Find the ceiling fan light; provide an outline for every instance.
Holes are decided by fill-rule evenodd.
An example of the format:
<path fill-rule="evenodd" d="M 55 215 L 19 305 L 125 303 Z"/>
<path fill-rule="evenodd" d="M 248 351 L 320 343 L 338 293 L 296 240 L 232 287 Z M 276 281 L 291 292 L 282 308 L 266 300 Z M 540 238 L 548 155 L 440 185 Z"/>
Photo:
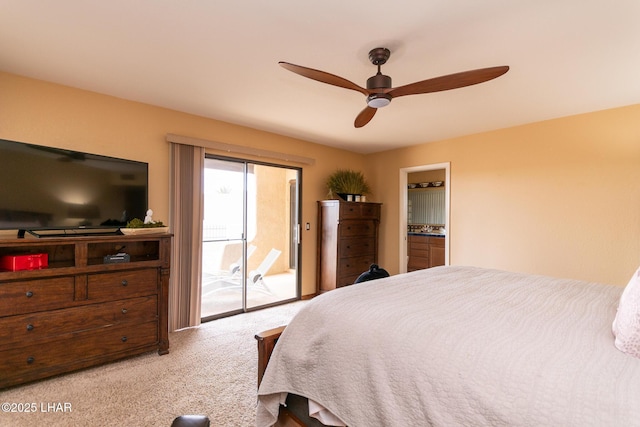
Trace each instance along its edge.
<path fill-rule="evenodd" d="M 367 105 L 372 108 L 381 108 L 387 106 L 391 101 L 391 97 L 387 94 L 372 94 L 367 97 Z"/>

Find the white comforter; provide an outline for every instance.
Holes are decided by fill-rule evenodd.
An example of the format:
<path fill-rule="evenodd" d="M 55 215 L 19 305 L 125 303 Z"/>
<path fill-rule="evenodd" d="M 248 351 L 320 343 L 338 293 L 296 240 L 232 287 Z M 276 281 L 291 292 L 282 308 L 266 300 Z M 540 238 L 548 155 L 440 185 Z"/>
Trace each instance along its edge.
<path fill-rule="evenodd" d="M 259 391 L 257 426 L 269 426 L 275 421 L 282 392 L 295 393 L 318 402 L 351 427 L 377 426 L 640 426 L 640 360 L 620 352 L 614 347 L 611 327 L 622 287 L 467 267 L 440 267 L 362 283 L 326 293 L 310 301 L 288 325 L 276 346 Z"/>

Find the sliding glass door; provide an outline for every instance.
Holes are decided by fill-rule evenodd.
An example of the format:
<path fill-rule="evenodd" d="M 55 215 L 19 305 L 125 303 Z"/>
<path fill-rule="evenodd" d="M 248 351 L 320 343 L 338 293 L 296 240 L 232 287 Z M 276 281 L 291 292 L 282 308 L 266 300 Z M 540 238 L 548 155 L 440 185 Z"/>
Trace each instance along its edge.
<path fill-rule="evenodd" d="M 298 269 L 299 247 L 299 203 L 300 169 L 230 159 L 206 157 L 205 162 L 204 185 L 204 196 L 202 310 L 203 321 L 260 307 L 298 299 L 300 294 Z"/>

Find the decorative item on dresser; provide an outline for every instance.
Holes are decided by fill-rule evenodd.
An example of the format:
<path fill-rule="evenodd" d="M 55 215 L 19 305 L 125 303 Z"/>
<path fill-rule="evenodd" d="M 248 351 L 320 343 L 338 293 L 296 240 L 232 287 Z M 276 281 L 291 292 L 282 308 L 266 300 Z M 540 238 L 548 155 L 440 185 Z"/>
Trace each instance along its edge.
<path fill-rule="evenodd" d="M 11 386 L 155 350 L 161 355 L 169 352 L 168 331 L 168 286 L 170 266 L 171 234 L 151 234 L 142 236 L 93 236 L 33 239 L 0 239 L 0 258 L 33 253 L 47 254 L 49 265 L 45 268 L 15 271 L 0 270 L 0 388 Z M 110 261 L 110 255 L 126 253 L 128 261 Z"/>
<path fill-rule="evenodd" d="M 378 263 L 378 230 L 380 219 L 381 204 L 365 202 L 348 202 L 340 200 L 324 200 L 318 202 L 318 255 L 317 286 L 320 292 L 326 291 L 352 284 L 362 272 L 367 271 L 371 264 Z"/>
<path fill-rule="evenodd" d="M 371 192 L 370 188 L 362 172 L 346 169 L 338 169 L 328 177 L 326 184 L 328 191 L 328 198 L 332 199 L 338 196 L 342 199 L 348 201 L 366 201 L 360 199 Z"/>

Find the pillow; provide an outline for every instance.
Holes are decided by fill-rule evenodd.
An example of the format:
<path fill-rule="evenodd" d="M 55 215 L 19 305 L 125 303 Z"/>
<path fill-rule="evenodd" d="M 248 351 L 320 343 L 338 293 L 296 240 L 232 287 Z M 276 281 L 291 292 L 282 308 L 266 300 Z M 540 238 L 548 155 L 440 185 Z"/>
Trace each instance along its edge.
<path fill-rule="evenodd" d="M 615 347 L 621 351 L 630 355 L 640 358 L 640 267 L 634 274 L 622 293 L 615 318 L 612 327 L 615 338 Z"/>

